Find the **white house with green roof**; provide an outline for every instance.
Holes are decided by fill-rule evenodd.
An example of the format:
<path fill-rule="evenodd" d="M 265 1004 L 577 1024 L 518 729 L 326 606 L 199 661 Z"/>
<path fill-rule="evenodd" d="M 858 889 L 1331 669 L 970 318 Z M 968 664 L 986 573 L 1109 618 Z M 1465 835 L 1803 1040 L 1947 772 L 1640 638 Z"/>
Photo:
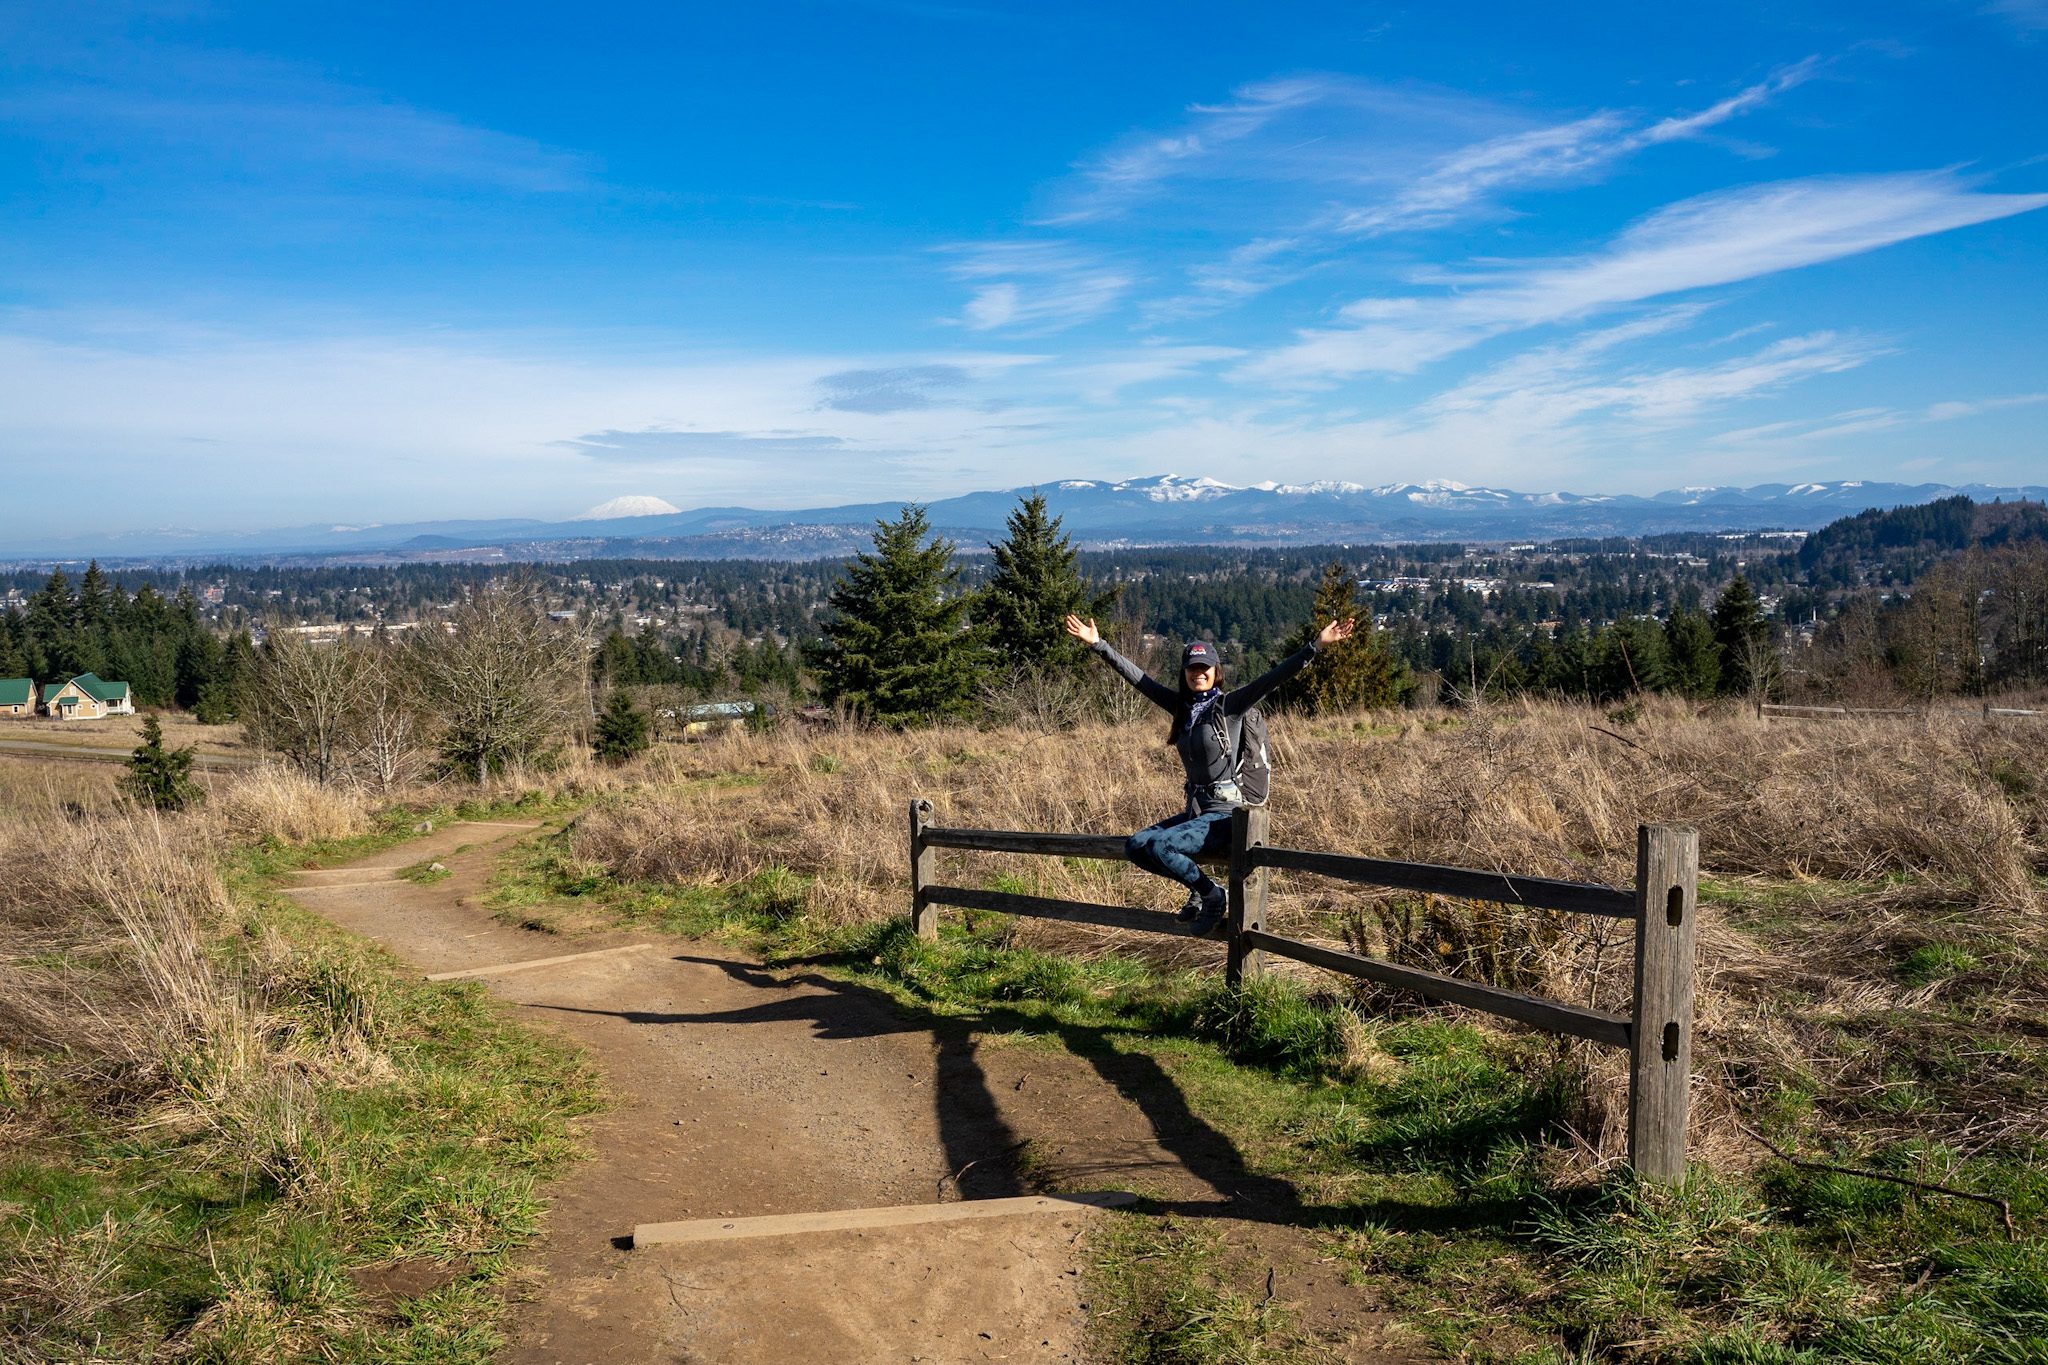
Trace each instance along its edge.
<path fill-rule="evenodd" d="M 26 678 L 0 679 L 0 717 L 28 717 L 34 715 L 36 709 L 33 680 Z"/>
<path fill-rule="evenodd" d="M 117 714 L 134 714 L 130 688 L 126 682 L 103 680 L 88 671 L 62 684 L 53 683 L 44 685 L 41 710 L 46 716 L 67 720 L 100 718 Z"/>

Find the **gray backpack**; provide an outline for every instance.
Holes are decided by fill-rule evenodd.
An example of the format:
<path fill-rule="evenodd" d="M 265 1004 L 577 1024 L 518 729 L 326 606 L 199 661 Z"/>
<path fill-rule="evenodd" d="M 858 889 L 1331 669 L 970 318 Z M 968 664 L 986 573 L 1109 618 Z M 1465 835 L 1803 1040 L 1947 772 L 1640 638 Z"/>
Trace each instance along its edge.
<path fill-rule="evenodd" d="M 1235 779 L 1247 806 L 1265 806 L 1270 798 L 1272 773 L 1266 720 L 1260 708 L 1254 705 L 1238 718 L 1239 730 L 1236 747 Z M 1212 709 L 1220 729 L 1219 739 L 1226 750 L 1231 749 L 1230 718 L 1224 715 L 1222 706 Z"/>

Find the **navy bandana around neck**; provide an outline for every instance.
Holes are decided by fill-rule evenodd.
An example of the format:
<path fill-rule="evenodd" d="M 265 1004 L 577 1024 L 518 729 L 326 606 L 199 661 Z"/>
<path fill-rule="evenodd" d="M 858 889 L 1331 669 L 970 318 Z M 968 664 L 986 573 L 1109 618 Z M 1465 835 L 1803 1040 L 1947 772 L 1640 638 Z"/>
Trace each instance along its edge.
<path fill-rule="evenodd" d="M 1220 688 L 1213 688 L 1205 693 L 1200 694 L 1190 703 L 1185 729 L 1190 732 L 1200 725 L 1208 709 L 1214 705 L 1224 694 Z"/>

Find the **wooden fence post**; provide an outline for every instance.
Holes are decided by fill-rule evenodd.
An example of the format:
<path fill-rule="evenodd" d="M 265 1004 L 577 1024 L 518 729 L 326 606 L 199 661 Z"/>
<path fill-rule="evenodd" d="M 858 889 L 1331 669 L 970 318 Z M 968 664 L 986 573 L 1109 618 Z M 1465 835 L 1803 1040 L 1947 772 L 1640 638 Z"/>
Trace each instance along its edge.
<path fill-rule="evenodd" d="M 1698 839 L 1696 831 L 1682 826 L 1640 825 L 1637 870 L 1637 927 L 1635 988 L 1632 1013 L 1629 1124 L 1629 1163 L 1644 1178 L 1675 1184 L 1684 1177 L 1687 1137 L 1696 932 Z"/>
<path fill-rule="evenodd" d="M 925 890 L 936 878 L 936 850 L 925 844 L 924 831 L 931 821 L 933 806 L 929 799 L 912 798 L 909 808 L 911 915 L 914 931 L 920 940 L 931 941 L 937 938 L 937 907 L 927 901 Z"/>
<path fill-rule="evenodd" d="M 1229 942 L 1225 982 L 1235 988 L 1247 978 L 1264 974 L 1267 955 L 1246 946 L 1243 936 L 1247 930 L 1264 930 L 1269 868 L 1249 866 L 1248 849 L 1266 844 L 1269 827 L 1269 811 L 1263 807 L 1238 807 L 1232 811 L 1228 895 L 1228 924 Z"/>

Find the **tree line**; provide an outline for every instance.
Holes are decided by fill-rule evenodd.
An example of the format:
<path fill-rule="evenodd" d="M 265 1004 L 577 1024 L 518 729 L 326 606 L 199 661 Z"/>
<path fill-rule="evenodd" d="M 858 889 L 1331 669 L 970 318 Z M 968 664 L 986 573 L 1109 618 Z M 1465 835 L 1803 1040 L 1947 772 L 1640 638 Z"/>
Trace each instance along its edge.
<path fill-rule="evenodd" d="M 988 573 L 978 586 L 968 586 L 955 544 L 934 533 L 921 506 L 908 506 L 895 520 L 877 523 L 872 550 L 856 556 L 832 590 L 819 641 L 806 652 L 824 699 L 876 723 L 898 727 L 974 716 L 1066 722 L 1088 712 L 1120 713 L 1125 692 L 1063 627 L 1067 615 L 1096 619 L 1125 652 L 1168 676 L 1177 672 L 1180 631 L 1162 645 L 1162 660 L 1149 660 L 1135 619 L 1119 605 L 1129 584 L 1095 584 L 1079 570 L 1079 553 L 1040 495 L 1025 497 L 1007 519 L 1005 539 L 991 545 Z M 1303 707 L 1395 704 L 1404 686 L 1401 670 L 1379 632 L 1366 629 L 1339 645 L 1288 699 Z M 1355 587 L 1350 570 L 1340 563 L 1328 566 L 1320 586 L 1287 621 L 1271 620 L 1258 628 L 1266 640 L 1287 629 L 1282 653 L 1304 646 L 1318 622 L 1355 615 Z M 1246 673 L 1257 660 L 1233 659 Z"/>
<path fill-rule="evenodd" d="M 75 588 L 60 566 L 28 597 L 25 608 L 11 608 L 0 616 L 0 677 L 26 677 L 43 682 L 62 681 L 84 672 L 128 683 L 136 706 L 149 708 L 182 707 L 213 723 L 232 719 L 256 653 L 248 631 L 221 634 L 207 623 L 188 585 L 168 599 L 147 581 L 131 594 L 110 580 L 95 561 L 87 567 Z"/>

